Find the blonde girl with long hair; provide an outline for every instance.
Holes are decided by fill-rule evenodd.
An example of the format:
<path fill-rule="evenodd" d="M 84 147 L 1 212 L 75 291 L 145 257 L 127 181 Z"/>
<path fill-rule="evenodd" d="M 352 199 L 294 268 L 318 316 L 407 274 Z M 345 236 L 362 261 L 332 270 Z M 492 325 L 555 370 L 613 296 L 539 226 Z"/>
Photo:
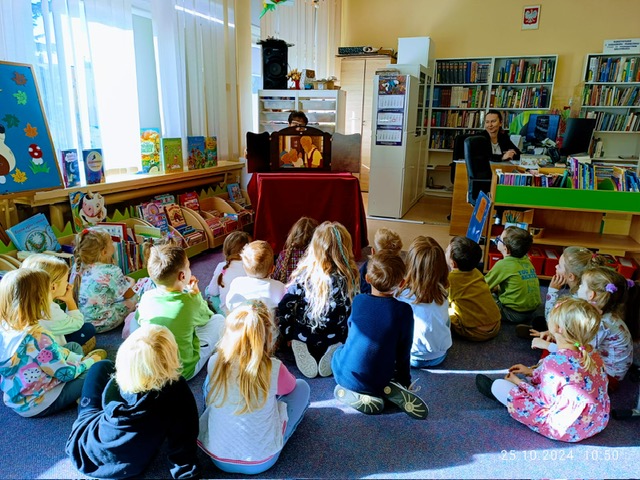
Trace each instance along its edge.
<path fill-rule="evenodd" d="M 109 361 L 100 362 L 91 369 L 84 385 L 76 419 L 66 446 L 66 452 L 75 467 L 83 474 L 99 478 L 141 477 L 149 463 L 155 458 L 163 443 L 167 440 L 167 457 L 172 478 L 199 478 L 200 471 L 197 458 L 198 413 L 194 397 L 186 381 L 182 376 L 177 344 L 173 335 L 166 327 L 158 325 L 143 325 L 129 336 L 118 349 L 115 366 Z"/>
<path fill-rule="evenodd" d="M 76 236 L 76 242 L 74 250 L 75 272 L 74 287 L 78 303 L 78 308 L 83 314 L 86 322 L 92 323 L 98 333 L 106 332 L 115 328 L 122 324 L 126 316 L 134 310 L 137 300 L 133 288 L 135 281 L 129 277 L 125 276 L 119 266 L 113 264 L 113 257 L 115 249 L 110 235 L 103 231 L 86 229 Z"/>
<path fill-rule="evenodd" d="M 351 235 L 341 223 L 327 221 L 317 227 L 306 253 L 293 273 L 287 290 L 278 307 L 278 316 L 281 334 L 291 343 L 297 366 L 301 373 L 309 378 L 332 375 L 331 362 L 333 354 L 338 347 L 344 343 L 347 337 L 347 320 L 351 312 L 351 306 L 354 296 L 359 293 L 359 273 L 353 256 Z"/>
<path fill-rule="evenodd" d="M 21 268 L 40 269 L 50 274 L 51 286 L 50 319 L 40 319 L 40 325 L 51 333 L 59 345 L 64 345 L 69 342 L 74 342 L 81 345 L 84 353 L 88 353 L 96 347 L 95 328 L 91 323 L 84 322 L 84 316 L 78 309 L 73 293 L 73 287 L 69 282 L 70 269 L 67 263 L 62 259 L 52 255 L 42 254 L 36 254 L 28 257 L 21 263 Z M 62 301 L 66 307 L 66 311 L 58 304 L 54 300 Z"/>
<path fill-rule="evenodd" d="M 600 323 L 600 314 L 597 307 L 584 300 L 567 297 L 559 301 L 551 311 L 548 320 L 550 330 L 555 337 L 558 345 L 558 350 L 541 360 L 539 364 L 531 368 L 518 364 L 511 367 L 505 379 L 492 380 L 483 374 L 476 377 L 476 385 L 483 394 L 504 404 L 513 418 L 538 433 L 551 439 L 569 442 L 577 442 L 593 436 L 605 428 L 609 420 L 610 402 L 607 390 L 607 376 L 602 358 L 590 345 L 598 331 Z M 521 379 L 518 375 L 528 376 L 528 381 Z"/>
<path fill-rule="evenodd" d="M 314 232 L 318 225 L 318 223 L 315 219 L 307 217 L 301 217 L 290 229 L 286 240 L 284 246 L 277 259 L 274 273 L 272 274 L 272 278 L 286 284 L 289 282 L 291 275 L 304 255 L 312 238 Z"/>
<path fill-rule="evenodd" d="M 252 300 L 234 309 L 226 318 L 226 328 L 215 353 L 209 361 L 204 389 L 206 408 L 200 420 L 199 446 L 211 457 L 214 464 L 223 471 L 232 473 L 253 474 L 264 472 L 275 464 L 284 445 L 295 430 L 309 405 L 310 389 L 304 380 L 296 379 L 278 359 L 273 356 L 273 335 L 277 332 L 271 310 L 260 300 Z"/>
<path fill-rule="evenodd" d="M 232 281 L 236 278 L 246 276 L 245 270 L 243 266 L 242 259 L 240 255 L 245 245 L 251 242 L 251 237 L 247 232 L 241 231 L 236 231 L 229 234 L 224 241 L 222 250 L 225 260 L 216 266 L 211 280 L 205 291 L 205 297 L 209 305 L 214 312 L 226 315 L 228 311 L 225 304 L 227 295 Z"/>
<path fill-rule="evenodd" d="M 23 417 L 42 417 L 55 413 L 75 404 L 80 395 L 86 371 L 96 362 L 107 357 L 105 350 L 95 351 L 84 357 L 80 344 L 70 342 L 63 348 L 38 322 L 50 319 L 51 283 L 49 274 L 42 270 L 21 268 L 6 273 L 0 282 L 0 387 L 4 393 L 3 397 L 5 405 Z"/>
<path fill-rule="evenodd" d="M 411 243 L 406 260 L 407 264 L 407 272 L 404 287 L 398 299 L 411 305 L 413 311 L 414 325 L 413 343 L 411 351 L 411 366 L 415 368 L 433 367 L 439 365 L 445 360 L 448 350 L 452 345 L 450 326 L 448 294 L 449 280 L 448 282 L 449 269 L 444 250 L 432 237 L 418 236 Z"/>

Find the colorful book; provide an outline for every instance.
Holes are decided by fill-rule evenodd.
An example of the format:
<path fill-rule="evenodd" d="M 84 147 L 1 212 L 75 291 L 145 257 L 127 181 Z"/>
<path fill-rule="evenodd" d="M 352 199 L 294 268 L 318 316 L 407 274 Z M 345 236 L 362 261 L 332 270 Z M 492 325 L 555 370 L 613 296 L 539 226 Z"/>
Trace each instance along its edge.
<path fill-rule="evenodd" d="M 79 171 L 78 153 L 76 149 L 61 150 L 61 158 L 63 177 L 66 188 L 77 186 L 81 183 Z"/>
<path fill-rule="evenodd" d="M 85 149 L 82 151 L 85 170 L 86 182 L 88 184 L 96 184 L 105 182 L 104 166 L 103 157 L 101 149 L 94 148 L 96 149 Z"/>
<path fill-rule="evenodd" d="M 182 172 L 184 169 L 184 163 L 182 149 L 182 138 L 161 138 L 162 148 L 162 152 L 163 168 L 165 173 L 171 173 Z"/>
<path fill-rule="evenodd" d="M 71 212 L 73 220 L 74 231 L 78 232 L 87 227 L 94 226 L 101 222 L 105 221 L 107 216 L 107 212 L 104 199 L 100 193 L 76 191 L 69 193 Z"/>
<path fill-rule="evenodd" d="M 45 215 L 41 213 L 39 213 L 7 229 L 6 232 L 9 237 L 18 250 L 24 250 L 34 252 L 41 253 L 47 250 L 60 251 L 61 247 Z"/>
<path fill-rule="evenodd" d="M 176 204 L 168 204 L 164 206 L 165 213 L 170 225 L 178 230 L 180 230 L 186 226 L 186 221 L 183 214 L 180 206 Z"/>
<path fill-rule="evenodd" d="M 188 192 L 183 194 L 178 195 L 179 204 L 185 208 L 189 208 L 195 211 L 200 211 L 200 206 L 198 194 L 195 192 Z"/>
<path fill-rule="evenodd" d="M 141 150 L 142 172 L 154 174 L 157 173 L 161 173 L 160 150 L 160 131 L 156 128 L 146 128 L 140 130 Z"/>
<path fill-rule="evenodd" d="M 205 137 L 205 167 L 212 167 L 217 166 L 218 162 L 217 155 L 217 137 L 213 136 Z"/>
<path fill-rule="evenodd" d="M 188 136 L 187 139 L 188 161 L 188 170 L 191 170 L 204 168 L 205 164 L 205 136 Z"/>
<path fill-rule="evenodd" d="M 167 233 L 169 230 L 169 224 L 162 205 L 157 202 L 146 202 L 138 206 L 141 217 L 155 227 L 159 228 L 163 233 Z"/>
<path fill-rule="evenodd" d="M 234 183 L 226 185 L 228 192 L 230 201 L 237 203 L 242 206 L 246 205 L 245 204 L 245 200 L 238 183 Z"/>

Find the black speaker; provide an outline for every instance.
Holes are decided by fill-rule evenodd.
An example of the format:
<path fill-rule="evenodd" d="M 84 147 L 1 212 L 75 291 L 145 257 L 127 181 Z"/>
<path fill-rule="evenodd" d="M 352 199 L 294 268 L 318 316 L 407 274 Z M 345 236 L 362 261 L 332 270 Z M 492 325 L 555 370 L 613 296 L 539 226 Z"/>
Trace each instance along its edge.
<path fill-rule="evenodd" d="M 283 40 L 269 39 L 261 41 L 262 49 L 263 71 L 263 89 L 287 89 L 288 44 Z"/>

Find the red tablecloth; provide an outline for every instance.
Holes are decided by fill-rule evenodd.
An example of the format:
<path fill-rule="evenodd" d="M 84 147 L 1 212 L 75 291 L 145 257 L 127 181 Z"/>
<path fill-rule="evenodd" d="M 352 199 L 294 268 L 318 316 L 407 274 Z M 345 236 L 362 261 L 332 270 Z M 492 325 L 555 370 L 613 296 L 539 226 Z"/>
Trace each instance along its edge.
<path fill-rule="evenodd" d="M 357 261 L 360 257 L 362 248 L 368 245 L 366 217 L 358 179 L 349 173 L 254 173 L 248 185 L 247 190 L 255 212 L 254 238 L 269 241 L 277 255 L 282 248 L 290 227 L 302 216 L 314 217 L 318 222 L 329 221 L 337 221 L 344 225 L 352 236 L 354 254 Z"/>

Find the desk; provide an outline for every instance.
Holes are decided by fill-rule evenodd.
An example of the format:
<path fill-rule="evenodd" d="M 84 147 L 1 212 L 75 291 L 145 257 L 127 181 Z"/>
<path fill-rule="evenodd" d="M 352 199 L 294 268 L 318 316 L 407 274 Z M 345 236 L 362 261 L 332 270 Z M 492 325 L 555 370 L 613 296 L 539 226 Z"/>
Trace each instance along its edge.
<path fill-rule="evenodd" d="M 110 178 L 108 183 L 95 184 L 69 188 L 35 192 L 15 199 L 15 202 L 35 207 L 48 206 L 51 224 L 56 226 L 61 231 L 65 228 L 65 215 L 69 210 L 69 193 L 76 191 L 91 192 L 103 194 L 106 206 L 124 202 L 146 201 L 151 197 L 158 194 L 198 188 L 205 188 L 219 182 L 231 183 L 237 182 L 240 177 L 244 164 L 239 162 L 219 161 L 217 166 L 208 168 L 169 174 L 160 174 L 154 175 L 146 174 L 121 176 Z"/>
<path fill-rule="evenodd" d="M 268 241 L 277 254 L 282 248 L 290 228 L 301 216 L 307 216 L 315 219 L 319 222 L 334 221 L 342 223 L 352 236 L 354 257 L 358 260 L 361 254 L 361 249 L 368 245 L 366 216 L 358 179 L 349 173 L 254 173 L 248 185 L 247 190 L 255 211 L 254 238 Z"/>

